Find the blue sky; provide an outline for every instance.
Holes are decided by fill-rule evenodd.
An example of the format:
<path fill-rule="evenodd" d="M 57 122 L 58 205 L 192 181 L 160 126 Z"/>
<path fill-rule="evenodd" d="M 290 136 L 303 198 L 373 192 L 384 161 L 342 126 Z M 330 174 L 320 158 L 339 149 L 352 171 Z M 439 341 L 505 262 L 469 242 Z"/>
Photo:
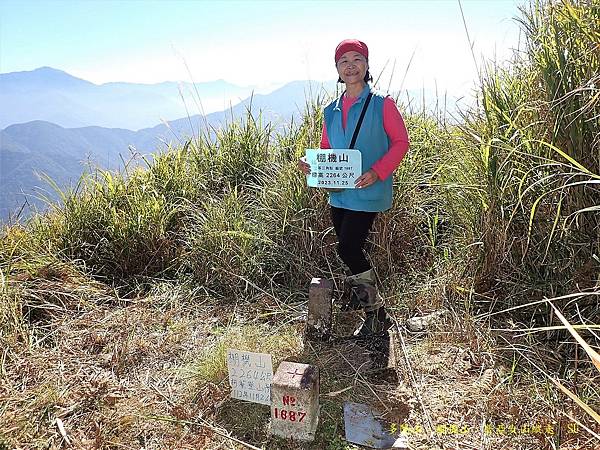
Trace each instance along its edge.
<path fill-rule="evenodd" d="M 370 48 L 370 67 L 375 76 L 381 73 L 386 86 L 391 78 L 392 89 L 402 86 L 405 90 L 437 87 L 440 91 L 460 91 L 468 88 L 476 74 L 460 11 L 458 0 L 314 1 L 163 1 L 141 0 L 130 1 L 90 0 L 85 1 L 3 0 L 0 4 L 0 73 L 28 70 L 43 66 L 51 66 L 96 83 L 123 81 L 150 83 L 171 80 L 208 81 L 220 78 L 241 85 L 273 85 L 301 79 L 330 80 L 336 78 L 333 57 L 335 47 L 340 40 L 350 37 L 364 40 Z M 494 58 L 501 61 L 509 57 L 519 38 L 518 27 L 513 18 L 519 15 L 518 7 L 523 1 L 501 0 L 461 0 L 476 58 Z M 412 57 L 412 62 L 404 80 L 404 74 Z"/>

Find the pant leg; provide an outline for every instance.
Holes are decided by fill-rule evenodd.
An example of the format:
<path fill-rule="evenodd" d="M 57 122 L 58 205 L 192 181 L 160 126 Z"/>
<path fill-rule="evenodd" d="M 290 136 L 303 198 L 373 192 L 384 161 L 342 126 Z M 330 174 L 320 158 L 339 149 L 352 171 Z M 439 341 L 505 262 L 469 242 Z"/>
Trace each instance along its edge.
<path fill-rule="evenodd" d="M 336 230 L 338 237 L 338 253 L 343 262 L 349 267 L 352 274 L 358 274 L 370 270 L 371 266 L 365 256 L 363 249 L 370 230 L 377 214 L 376 212 L 368 212 L 347 210 L 343 210 L 343 216 L 340 221 L 339 226 L 339 232 Z"/>
<path fill-rule="evenodd" d="M 339 237 L 341 232 L 343 222 L 345 213 L 348 210 L 331 206 L 330 207 L 330 213 L 333 226 L 337 236 Z"/>

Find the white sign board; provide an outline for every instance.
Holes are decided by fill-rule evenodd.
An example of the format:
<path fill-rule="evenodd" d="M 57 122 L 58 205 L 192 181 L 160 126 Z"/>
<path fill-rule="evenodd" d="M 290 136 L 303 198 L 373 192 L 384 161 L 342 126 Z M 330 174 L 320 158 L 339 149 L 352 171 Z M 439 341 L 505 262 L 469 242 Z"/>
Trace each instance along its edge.
<path fill-rule="evenodd" d="M 306 149 L 306 162 L 311 166 L 311 172 L 307 177 L 307 185 L 313 187 L 345 189 L 354 189 L 356 179 L 362 175 L 362 161 L 360 151 L 353 149 Z"/>
<path fill-rule="evenodd" d="M 227 349 L 227 363 L 229 375 L 229 382 L 232 389 L 231 394 L 232 398 L 270 405 L 271 401 L 270 395 L 273 376 L 272 361 L 271 355 L 237 350 L 233 349 Z"/>

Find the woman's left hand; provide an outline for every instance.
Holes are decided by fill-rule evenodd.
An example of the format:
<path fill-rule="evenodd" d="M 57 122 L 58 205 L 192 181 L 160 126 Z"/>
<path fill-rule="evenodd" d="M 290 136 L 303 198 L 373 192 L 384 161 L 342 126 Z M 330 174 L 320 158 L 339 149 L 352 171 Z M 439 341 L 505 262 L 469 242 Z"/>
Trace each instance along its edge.
<path fill-rule="evenodd" d="M 378 176 L 374 170 L 373 169 L 369 169 L 369 170 L 359 177 L 355 182 L 355 187 L 360 189 L 361 188 L 365 188 L 370 186 L 376 182 L 378 181 Z"/>

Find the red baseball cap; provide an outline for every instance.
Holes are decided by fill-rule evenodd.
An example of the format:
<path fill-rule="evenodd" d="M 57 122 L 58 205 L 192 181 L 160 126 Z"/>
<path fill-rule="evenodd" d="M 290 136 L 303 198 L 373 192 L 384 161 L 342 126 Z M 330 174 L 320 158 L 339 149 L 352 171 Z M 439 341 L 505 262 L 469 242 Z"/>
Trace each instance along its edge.
<path fill-rule="evenodd" d="M 367 45 L 363 42 L 355 39 L 346 39 L 339 43 L 335 51 L 335 62 L 336 64 L 343 54 L 349 51 L 355 51 L 363 55 L 368 61 L 368 49 Z"/>

